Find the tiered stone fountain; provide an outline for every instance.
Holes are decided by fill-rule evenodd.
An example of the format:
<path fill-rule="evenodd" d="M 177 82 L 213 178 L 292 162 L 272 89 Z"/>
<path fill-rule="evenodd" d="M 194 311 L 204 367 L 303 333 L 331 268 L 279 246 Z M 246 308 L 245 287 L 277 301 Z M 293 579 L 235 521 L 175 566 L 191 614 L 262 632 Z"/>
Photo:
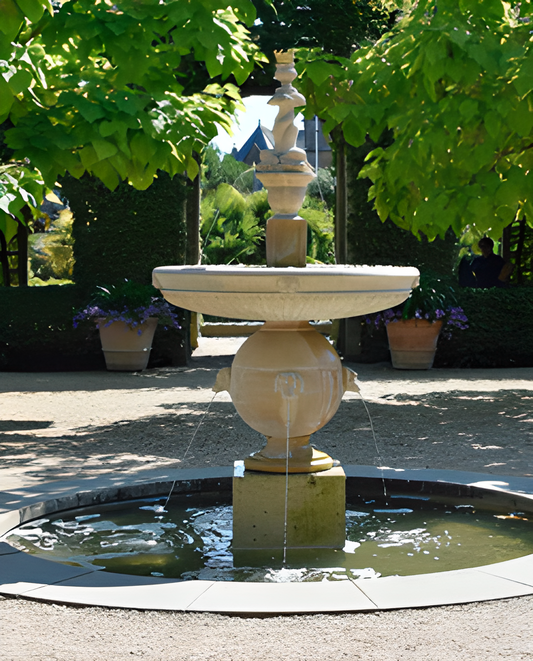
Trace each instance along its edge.
<path fill-rule="evenodd" d="M 271 102 L 281 106 L 275 129 L 276 149 L 263 154 L 257 171 L 269 188 L 274 216 L 267 226 L 268 268 L 187 266 L 156 268 L 153 279 L 169 301 L 192 310 L 243 319 L 264 319 L 266 324 L 240 347 L 231 370 L 221 371 L 214 389 L 228 389 L 237 409 L 247 423 L 267 437 L 266 447 L 240 463 L 233 479 L 234 530 L 233 564 L 264 564 L 268 572 L 276 549 L 311 548 L 309 567 L 322 567 L 333 558 L 337 570 L 344 566 L 341 552 L 324 553 L 317 564 L 316 547 L 338 548 L 344 545 L 344 473 L 331 458 L 311 447 L 308 438 L 335 414 L 344 390 L 354 387 L 354 374 L 344 369 L 329 343 L 311 328 L 307 320 L 344 317 L 376 311 L 403 301 L 419 276 L 415 269 L 338 266 L 312 267 L 302 265 L 305 226 L 296 214 L 311 174 L 303 154 L 294 149 L 293 109 L 303 100 L 289 84 L 295 74 L 289 54 L 280 54 L 277 77 L 283 84 Z M 289 584 L 208 580 L 187 580 L 117 574 L 90 565 L 62 564 L 60 547 L 56 563 L 47 544 L 44 558 L 22 553 L 8 543 L 0 542 L 0 594 L 79 605 L 237 614 L 278 614 L 361 611 L 430 606 L 521 596 L 533 593 L 533 554 L 477 567 L 483 559 L 472 553 L 472 567 L 439 573 L 381 577 L 375 581 L 343 575 L 352 580 L 323 580 Z M 40 518 L 63 512 L 78 525 L 77 508 L 149 496 L 168 502 L 169 489 L 189 495 L 206 485 L 198 471 L 183 470 L 175 480 L 159 473 L 155 482 L 142 482 L 138 474 L 129 477 L 113 475 L 6 490 L 0 521 L 0 535 L 33 520 L 42 535 Z M 533 498 L 528 478 L 456 473 L 452 481 L 450 471 L 398 471 L 383 469 L 382 480 L 416 497 L 446 502 L 446 527 L 451 506 L 498 510 L 498 519 L 528 519 Z M 359 467 L 355 478 L 352 466 L 351 487 L 371 495 L 378 481 L 373 467 Z M 228 486 L 225 468 L 209 474 L 209 489 Z M 510 535 L 512 547 L 522 548 L 513 522 Z M 126 557 L 140 549 L 136 538 Z M 494 549 L 499 559 L 503 548 L 498 540 Z M 284 136 L 291 134 L 292 146 L 287 147 Z M 172 539 L 170 560 L 176 556 Z M 141 510 L 159 510 L 151 504 Z M 294 194 L 298 201 L 286 203 Z"/>
<path fill-rule="evenodd" d="M 357 390 L 354 373 L 344 367 L 330 343 L 310 325 L 309 320 L 334 319 L 375 312 L 403 302 L 420 276 L 416 268 L 337 265 L 306 265 L 307 222 L 298 216 L 308 184 L 315 176 L 304 151 L 296 147 L 297 128 L 294 123 L 294 111 L 306 101 L 291 84 L 296 76 L 292 51 L 277 53 L 276 79 L 282 83 L 269 103 L 280 107 L 273 130 L 275 149 L 262 151 L 256 174 L 266 187 L 273 217 L 268 220 L 266 229 L 267 267 L 229 266 L 165 266 L 154 269 L 153 282 L 171 304 L 200 313 L 249 320 L 263 319 L 265 324 L 240 347 L 231 366 L 219 373 L 214 390 L 228 390 L 238 413 L 248 425 L 266 436 L 266 446 L 243 461 L 245 470 L 236 470 L 233 493 L 234 527 L 233 549 L 343 548 L 345 532 L 345 475 L 336 461 L 310 444 L 310 437 L 333 417 L 346 390 Z"/>

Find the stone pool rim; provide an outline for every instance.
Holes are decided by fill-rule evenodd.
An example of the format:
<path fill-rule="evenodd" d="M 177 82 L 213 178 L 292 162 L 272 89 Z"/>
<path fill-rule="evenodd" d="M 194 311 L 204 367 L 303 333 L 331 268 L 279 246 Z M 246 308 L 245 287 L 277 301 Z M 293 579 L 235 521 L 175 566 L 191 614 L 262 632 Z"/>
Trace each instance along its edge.
<path fill-rule="evenodd" d="M 317 583 L 251 583 L 215 581 L 186 581 L 111 573 L 95 568 L 74 567 L 35 557 L 14 548 L 2 539 L 11 530 L 34 519 L 65 510 L 108 502 L 166 495 L 175 481 L 174 493 L 202 491 L 231 491 L 232 467 L 144 471 L 133 474 L 114 473 L 63 482 L 57 481 L 0 493 L 0 595 L 69 605 L 216 613 L 254 616 L 371 611 L 456 604 L 529 595 L 533 594 L 533 554 L 494 564 L 444 572 L 401 577 L 396 576 Z M 347 494 L 356 483 L 376 484 L 383 478 L 390 490 L 407 487 L 415 493 L 428 493 L 429 488 L 441 499 L 447 496 L 469 498 L 478 503 L 482 497 L 491 508 L 502 499 L 519 510 L 533 512 L 533 478 L 496 475 L 444 470 L 379 468 L 366 466 L 343 466 L 347 476 Z"/>

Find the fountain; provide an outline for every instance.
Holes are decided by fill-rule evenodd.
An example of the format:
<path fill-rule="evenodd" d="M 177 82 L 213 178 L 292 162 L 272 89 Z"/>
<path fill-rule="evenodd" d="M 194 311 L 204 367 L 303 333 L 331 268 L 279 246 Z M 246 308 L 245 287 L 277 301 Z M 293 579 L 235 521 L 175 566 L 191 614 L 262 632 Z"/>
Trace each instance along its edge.
<path fill-rule="evenodd" d="M 346 390 L 357 390 L 354 373 L 344 367 L 330 343 L 310 325 L 309 320 L 347 317 L 379 311 L 404 301 L 418 281 L 418 269 L 398 267 L 306 266 L 307 222 L 298 215 L 309 183 L 316 176 L 307 161 L 305 151 L 296 147 L 295 108 L 305 104 L 305 99 L 291 84 L 296 76 L 292 51 L 276 52 L 277 66 L 275 77 L 281 84 L 269 103 L 280 107 L 273 129 L 275 148 L 261 151 L 257 175 L 267 189 L 269 202 L 274 213 L 266 227 L 267 267 L 225 266 L 160 266 L 153 271 L 153 283 L 170 303 L 196 312 L 252 320 L 261 319 L 265 323 L 238 351 L 231 367 L 219 372 L 214 391 L 227 390 L 241 418 L 267 438 L 265 447 L 244 460 L 244 470 L 236 469 L 233 492 L 233 549 L 324 548 L 343 548 L 345 533 L 345 472 L 329 455 L 311 446 L 310 437 L 333 417 Z"/>
<path fill-rule="evenodd" d="M 39 486 L 35 493 L 10 493 L 10 507 L 0 517 L 0 594 L 66 603 L 126 608 L 260 614 L 339 612 L 429 606 L 510 597 L 533 593 L 533 560 L 531 535 L 527 531 L 533 508 L 532 488 L 516 478 L 427 470 L 405 470 L 355 466 L 343 467 L 310 444 L 311 435 L 333 418 L 345 390 L 356 389 L 355 374 L 344 368 L 330 344 L 308 321 L 353 316 L 378 311 L 404 301 L 417 281 L 418 271 L 412 268 L 305 265 L 306 222 L 297 215 L 308 183 L 314 177 L 303 152 L 295 147 L 294 111 L 304 100 L 290 84 L 295 75 L 291 53 L 278 53 L 277 78 L 282 84 L 271 102 L 281 108 L 274 129 L 275 149 L 262 152 L 257 174 L 267 186 L 274 215 L 267 224 L 267 266 L 167 266 L 154 269 L 154 283 L 171 303 L 197 312 L 265 322 L 238 350 L 231 368 L 219 372 L 214 391 L 227 390 L 244 422 L 267 437 L 265 447 L 230 468 L 188 469 L 142 477 L 113 475 Z M 376 515 L 385 484 L 393 523 L 418 501 L 426 511 L 433 500 L 444 505 L 447 536 L 450 509 L 492 510 L 511 527 L 505 555 L 497 542 L 493 552 L 478 558 L 477 549 L 491 545 L 476 536 L 467 559 L 438 574 L 432 565 L 413 559 L 414 571 L 398 576 L 396 566 L 386 570 L 390 575 L 373 580 L 352 571 L 348 556 L 352 552 L 345 543 L 346 497 L 351 508 L 360 496 L 372 503 Z M 132 543 L 114 556 L 105 553 L 121 537 L 102 520 L 100 527 L 109 531 L 112 538 L 93 541 L 111 561 L 111 572 L 99 570 L 104 563 L 64 558 L 52 563 L 49 545 L 37 558 L 6 543 L 10 534 L 41 538 L 45 547 L 51 539 L 41 519 L 54 518 L 69 540 L 78 527 L 85 547 L 89 524 L 108 508 L 121 508 L 120 502 L 141 498 L 153 499 L 139 508 L 156 522 L 142 521 Z M 148 548 L 160 543 L 150 536 L 150 524 L 162 532 L 176 530 L 191 541 L 183 554 L 194 561 L 167 580 L 160 570 L 136 577 L 119 563 L 118 555 L 127 556 L 126 566 L 142 564 L 140 549 L 145 534 Z M 238 557 L 277 558 L 289 551 L 322 563 L 303 567 L 331 567 L 328 581 L 279 583 L 259 582 L 253 561 L 244 568 Z M 209 572 L 191 575 L 198 566 L 197 539 L 202 517 L 211 517 L 215 531 L 229 540 L 233 526 L 233 547 L 222 550 L 225 558 L 237 571 L 226 580 Z M 233 524 L 228 511 L 205 514 L 203 504 L 209 493 L 228 507 L 233 500 Z M 181 510 L 176 525 L 163 520 L 170 491 L 175 495 Z M 373 563 L 374 552 L 365 531 L 352 545 L 362 543 L 364 565 Z M 384 548 L 398 545 L 398 531 L 387 522 Z M 514 521 L 521 522 L 530 536 L 518 548 Z M 408 542 L 417 544 L 422 559 L 424 538 L 417 539 L 411 523 L 407 525 Z M 192 505 L 195 495 L 204 500 L 199 515 Z M 407 506 L 398 508 L 399 496 L 407 497 Z M 363 512 L 351 510 L 347 519 L 361 516 Z M 252 570 L 252 583 L 240 582 Z M 175 537 L 171 536 L 168 548 L 175 549 Z M 426 536 L 424 520 L 418 532 Z M 126 529 L 133 529 L 127 513 Z M 188 518 L 191 527 L 181 531 Z"/>

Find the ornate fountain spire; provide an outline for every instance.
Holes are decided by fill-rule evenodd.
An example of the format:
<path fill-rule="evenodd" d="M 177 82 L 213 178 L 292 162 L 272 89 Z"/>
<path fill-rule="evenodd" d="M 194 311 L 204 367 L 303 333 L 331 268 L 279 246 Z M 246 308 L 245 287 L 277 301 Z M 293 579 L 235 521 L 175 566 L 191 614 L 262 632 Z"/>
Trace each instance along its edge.
<path fill-rule="evenodd" d="M 306 100 L 291 84 L 297 74 L 294 64 L 293 50 L 285 51 L 275 51 L 277 65 L 275 79 L 281 82 L 281 86 L 276 90 L 274 96 L 268 101 L 269 105 L 278 105 L 279 109 L 272 132 L 274 136 L 274 149 L 260 151 L 260 163 L 257 168 L 257 172 L 277 171 L 311 172 L 312 168 L 308 163 L 305 151 L 297 147 L 298 127 L 294 124 L 295 116 L 295 108 L 305 106 Z"/>
<path fill-rule="evenodd" d="M 278 105 L 279 109 L 272 132 L 274 137 L 274 148 L 260 151 L 260 163 L 256 168 L 257 176 L 267 189 L 269 203 L 275 215 L 267 221 L 266 241 L 268 266 L 285 266 L 303 267 L 306 263 L 307 233 L 307 222 L 297 214 L 304 200 L 307 186 L 315 176 L 313 169 L 308 163 L 305 151 L 296 146 L 298 127 L 294 124 L 295 116 L 295 108 L 305 105 L 305 99 L 291 84 L 297 74 L 294 65 L 293 50 L 287 51 L 275 51 L 277 65 L 275 77 L 281 84 L 269 102 L 270 105 Z"/>

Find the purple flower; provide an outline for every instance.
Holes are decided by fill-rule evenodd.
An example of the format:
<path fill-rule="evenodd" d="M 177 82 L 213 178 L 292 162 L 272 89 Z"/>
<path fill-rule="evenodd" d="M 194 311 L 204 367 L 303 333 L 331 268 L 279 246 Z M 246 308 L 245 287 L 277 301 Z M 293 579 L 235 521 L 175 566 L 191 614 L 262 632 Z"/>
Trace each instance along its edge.
<path fill-rule="evenodd" d="M 451 306 L 444 309 L 438 308 L 431 311 L 424 311 L 420 309 L 416 309 L 408 318 L 421 319 L 429 321 L 443 321 L 443 337 L 449 337 L 452 330 L 455 328 L 462 330 L 468 329 L 468 320 L 462 308 L 458 306 L 453 307 Z M 367 325 L 373 326 L 377 329 L 385 327 L 391 322 L 395 322 L 403 318 L 402 313 L 402 309 L 387 309 L 387 310 L 366 316 L 365 321 Z"/>
<path fill-rule="evenodd" d="M 106 306 L 102 304 L 94 305 L 89 305 L 74 315 L 73 322 L 74 329 L 78 327 L 80 321 L 84 321 L 94 319 L 103 319 L 105 328 L 117 321 L 121 321 L 125 323 L 133 329 L 137 328 L 147 321 L 151 317 L 156 317 L 167 327 L 180 328 L 178 317 L 176 313 L 165 300 L 161 298 L 153 297 L 149 305 L 136 307 L 131 309 L 124 307 L 120 310 L 113 306 Z M 142 335 L 142 328 L 139 328 L 138 333 Z"/>

